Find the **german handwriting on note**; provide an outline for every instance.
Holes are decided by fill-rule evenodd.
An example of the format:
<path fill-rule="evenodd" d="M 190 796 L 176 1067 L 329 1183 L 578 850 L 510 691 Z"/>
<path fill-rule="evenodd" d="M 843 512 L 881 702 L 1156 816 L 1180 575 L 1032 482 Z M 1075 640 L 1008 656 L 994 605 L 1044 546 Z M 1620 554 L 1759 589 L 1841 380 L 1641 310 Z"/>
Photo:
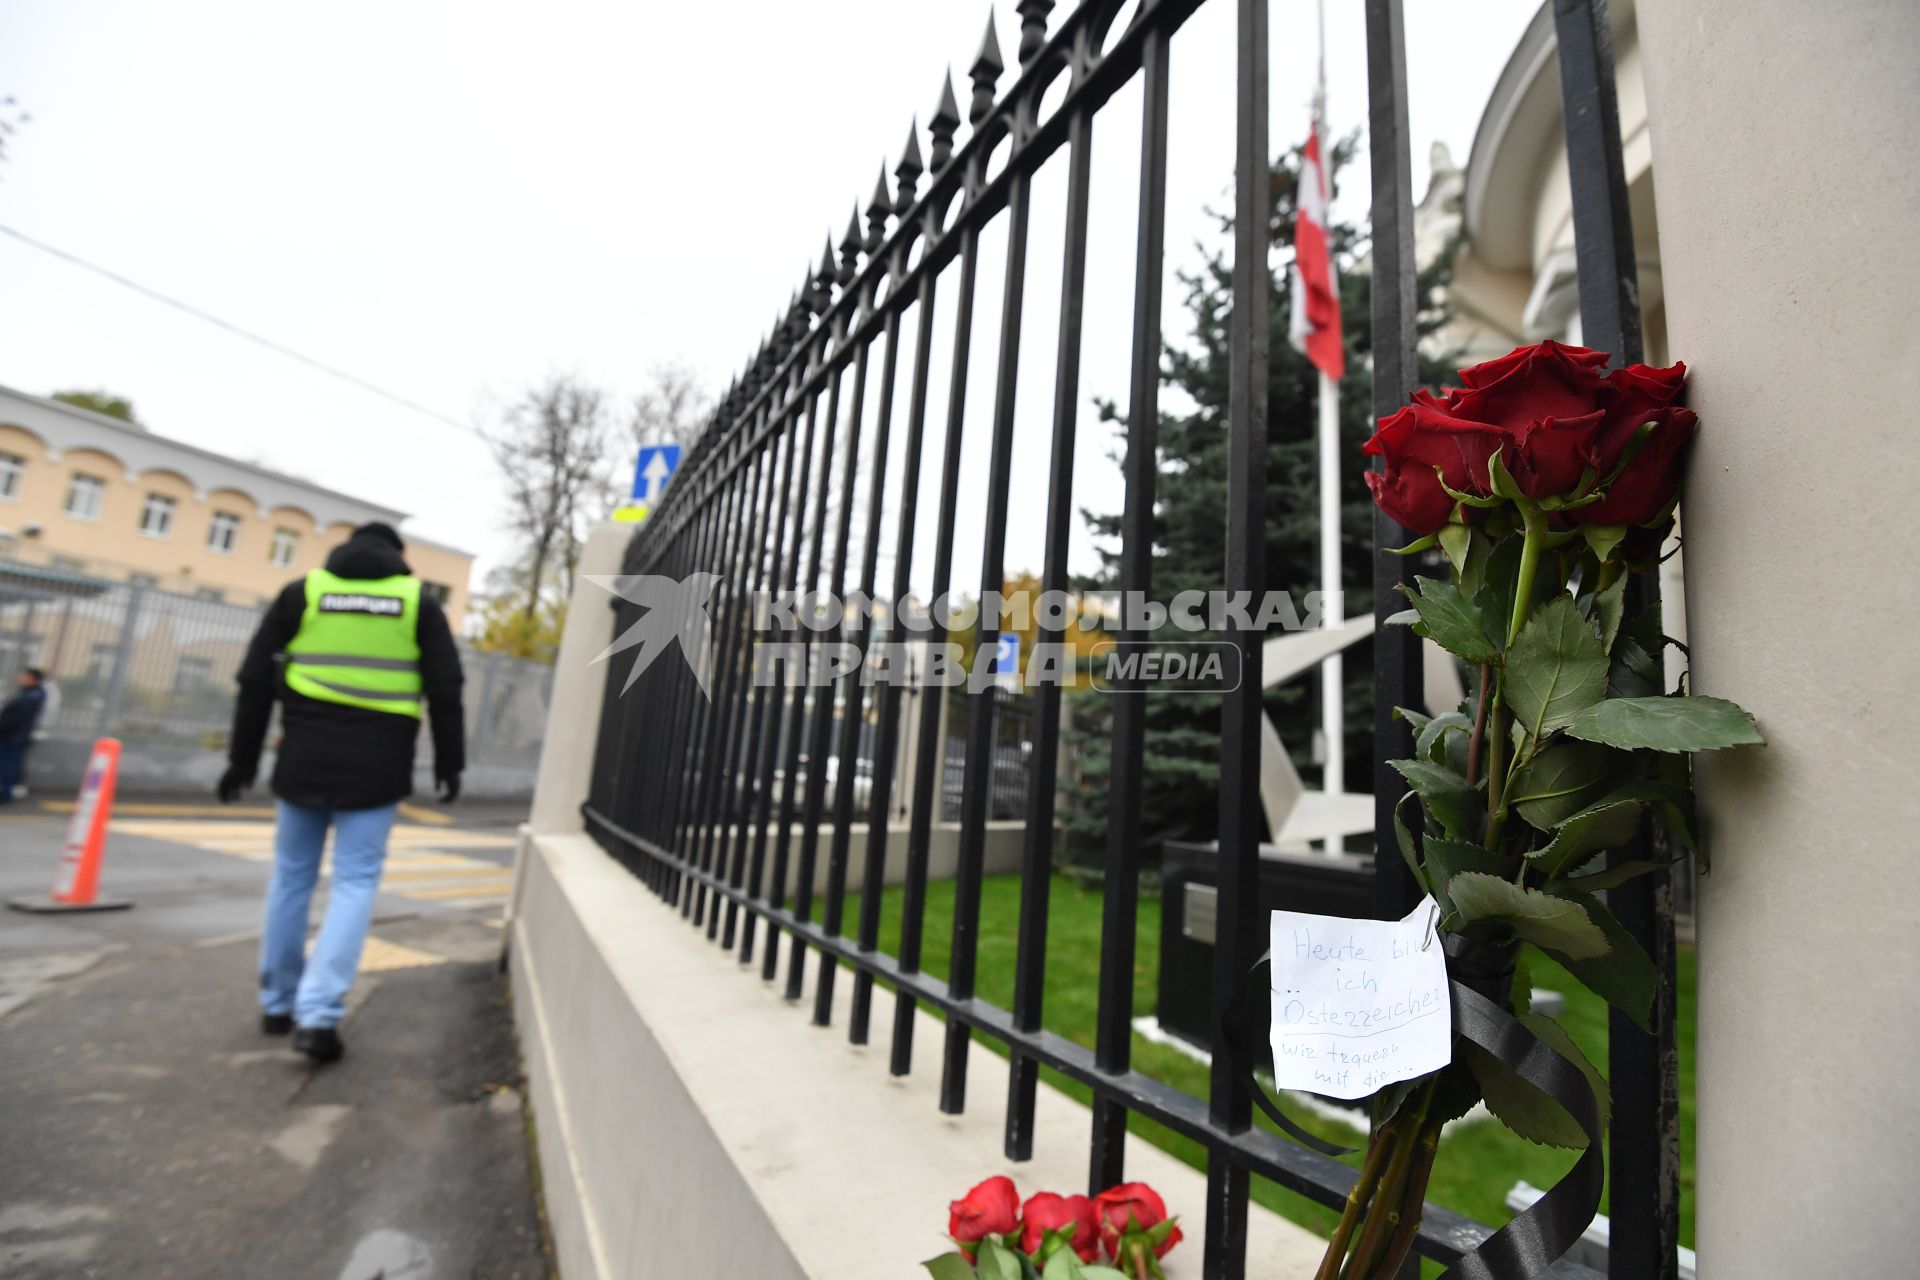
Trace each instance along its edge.
<path fill-rule="evenodd" d="M 1432 928 L 1437 906 L 1429 895 L 1400 921 L 1375 921 L 1284 911 L 1271 912 L 1272 1043 L 1276 1086 L 1346 1099 L 1362 1098 L 1392 1084 L 1439 1070 L 1451 1060 L 1451 1016 L 1444 953 Z"/>

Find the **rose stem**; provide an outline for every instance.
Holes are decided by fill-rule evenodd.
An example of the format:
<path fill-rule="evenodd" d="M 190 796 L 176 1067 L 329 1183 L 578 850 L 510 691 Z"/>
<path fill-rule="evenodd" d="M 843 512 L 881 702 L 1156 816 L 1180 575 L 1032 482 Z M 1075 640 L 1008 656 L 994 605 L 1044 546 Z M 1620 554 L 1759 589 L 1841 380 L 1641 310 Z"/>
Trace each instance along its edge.
<path fill-rule="evenodd" d="M 1135 1280 L 1147 1280 L 1146 1257 L 1144 1245 L 1136 1243 L 1131 1251 L 1135 1275 Z"/>
<path fill-rule="evenodd" d="M 1425 1194 L 1437 1153 L 1441 1124 L 1430 1120 L 1421 1130 L 1414 1165 L 1403 1197 L 1400 1221 L 1379 1271 L 1382 1276 L 1391 1277 L 1405 1261 L 1413 1246 L 1423 1214 Z"/>
<path fill-rule="evenodd" d="M 1370 1139 L 1360 1175 L 1349 1195 L 1341 1217 L 1328 1243 L 1327 1250 L 1313 1280 L 1336 1280 L 1346 1253 L 1348 1241 L 1376 1186 L 1389 1149 L 1398 1137 L 1393 1120 L 1389 1120 L 1373 1133 Z"/>
<path fill-rule="evenodd" d="M 1420 1089 L 1410 1128 L 1396 1136 L 1394 1151 L 1375 1198 L 1375 1203 L 1343 1275 L 1344 1280 L 1366 1280 L 1376 1274 L 1372 1264 L 1386 1242 L 1390 1231 L 1397 1226 L 1401 1213 L 1400 1197 L 1418 1138 L 1433 1096 L 1434 1084 L 1430 1082 Z"/>
<path fill-rule="evenodd" d="M 1547 532 L 1544 514 L 1529 504 L 1522 507 L 1525 524 L 1523 548 L 1517 577 L 1514 604 L 1509 626 L 1507 644 L 1510 649 L 1527 622 L 1541 552 Z M 1485 847 L 1497 855 L 1506 817 L 1505 793 L 1507 780 L 1504 769 L 1505 729 L 1504 715 L 1496 712 L 1490 749 L 1491 764 L 1489 776 L 1488 819 Z"/>
<path fill-rule="evenodd" d="M 1471 737 L 1467 769 L 1467 781 L 1470 786 L 1477 781 L 1484 742 L 1489 706 L 1492 695 L 1492 669 L 1490 663 L 1481 663 L 1479 673 L 1479 695 Z"/>

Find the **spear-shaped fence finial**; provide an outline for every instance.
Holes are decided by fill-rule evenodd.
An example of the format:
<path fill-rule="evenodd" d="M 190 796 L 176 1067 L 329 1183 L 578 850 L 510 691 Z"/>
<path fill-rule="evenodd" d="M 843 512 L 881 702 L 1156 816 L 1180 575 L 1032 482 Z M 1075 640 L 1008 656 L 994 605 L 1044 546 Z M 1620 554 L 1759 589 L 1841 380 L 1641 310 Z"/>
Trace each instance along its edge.
<path fill-rule="evenodd" d="M 990 112 L 994 103 L 996 82 L 1005 68 L 1000 52 L 994 16 L 991 9 L 982 45 L 969 74 L 974 84 L 973 97 L 969 112 L 969 123 L 977 126 Z"/>

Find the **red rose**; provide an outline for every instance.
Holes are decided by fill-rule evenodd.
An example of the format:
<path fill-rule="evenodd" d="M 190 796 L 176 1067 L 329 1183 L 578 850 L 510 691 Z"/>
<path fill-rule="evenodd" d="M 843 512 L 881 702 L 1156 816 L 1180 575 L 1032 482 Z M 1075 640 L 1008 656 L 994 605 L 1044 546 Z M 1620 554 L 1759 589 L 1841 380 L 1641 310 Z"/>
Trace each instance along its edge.
<path fill-rule="evenodd" d="M 1416 391 L 1413 403 L 1380 423 L 1377 433 L 1364 445 L 1364 452 L 1385 459 L 1383 471 L 1366 473 L 1365 480 L 1381 510 L 1410 530 L 1421 535 L 1435 532 L 1448 522 L 1456 502 L 1441 485 L 1480 495 L 1488 494 L 1487 460 L 1503 441 L 1499 433 L 1485 426 L 1458 419 L 1449 412 L 1447 401 Z"/>
<path fill-rule="evenodd" d="M 1568 513 L 1581 523 L 1632 525 L 1656 518 L 1667 506 L 1677 489 L 1681 465 L 1698 420 L 1690 409 L 1672 405 L 1652 411 L 1641 420 L 1654 423 L 1652 432 L 1618 477 L 1606 488 L 1603 500 Z"/>
<path fill-rule="evenodd" d="M 1654 417 L 1656 411 L 1670 404 L 1678 394 L 1684 382 L 1686 369 L 1683 362 L 1667 368 L 1658 368 L 1640 364 L 1626 366 L 1609 374 L 1607 416 L 1599 436 L 1598 447 L 1606 465 L 1602 473 L 1609 472 L 1637 428 Z"/>
<path fill-rule="evenodd" d="M 1121 1237 L 1127 1232 L 1149 1230 L 1167 1219 L 1164 1200 L 1146 1183 L 1127 1183 L 1108 1189 L 1094 1197 L 1094 1209 L 1099 1218 L 1101 1236 L 1106 1244 L 1110 1259 L 1120 1261 Z M 1183 1238 L 1177 1225 L 1155 1251 L 1156 1258 L 1163 1256 Z"/>
<path fill-rule="evenodd" d="M 961 1247 L 970 1261 L 974 1253 L 963 1246 L 989 1235 L 1009 1235 L 1015 1231 L 1018 1223 L 1020 1203 L 1015 1183 L 1007 1176 L 995 1176 L 980 1182 L 960 1199 L 950 1203 L 949 1234 Z"/>
<path fill-rule="evenodd" d="M 1497 425 L 1511 432 L 1537 420 L 1580 417 L 1599 407 L 1606 353 L 1547 340 L 1533 346 L 1518 348 L 1508 355 L 1459 371 L 1466 390 L 1456 394 L 1454 409 L 1462 418 Z"/>
<path fill-rule="evenodd" d="M 1093 1261 L 1099 1253 L 1099 1232 L 1093 1202 L 1083 1195 L 1062 1197 L 1053 1193 L 1040 1192 L 1029 1198 L 1023 1208 L 1019 1248 L 1031 1256 L 1036 1255 L 1047 1233 L 1072 1226 L 1071 1248 L 1082 1261 Z"/>
<path fill-rule="evenodd" d="M 1502 460 L 1522 493 L 1535 500 L 1568 494 L 1577 489 L 1587 468 L 1595 467 L 1595 439 L 1602 426 L 1604 412 L 1597 409 L 1580 417 L 1538 419 L 1523 426 L 1515 436 L 1513 446 L 1503 453 Z"/>

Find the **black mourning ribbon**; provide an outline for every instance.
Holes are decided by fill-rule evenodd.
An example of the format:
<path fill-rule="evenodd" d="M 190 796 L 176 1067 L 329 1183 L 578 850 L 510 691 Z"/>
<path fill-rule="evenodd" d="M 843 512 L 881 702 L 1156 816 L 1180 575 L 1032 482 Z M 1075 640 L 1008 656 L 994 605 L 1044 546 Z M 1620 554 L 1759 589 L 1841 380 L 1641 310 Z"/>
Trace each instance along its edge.
<path fill-rule="evenodd" d="M 1604 1181 L 1603 1141 L 1597 1101 L 1584 1072 L 1538 1038 L 1506 1008 L 1513 970 L 1513 946 L 1476 941 L 1452 933 L 1440 936 L 1448 961 L 1454 1035 L 1488 1052 L 1526 1083 L 1564 1108 L 1587 1136 L 1588 1145 L 1572 1169 L 1525 1211 L 1490 1235 L 1443 1274 L 1442 1280 L 1535 1280 L 1580 1239 L 1598 1209 Z M 1256 1082 L 1249 1034 L 1255 997 L 1267 994 L 1271 983 L 1252 980 L 1269 966 L 1270 953 L 1264 953 L 1240 981 L 1216 1029 L 1216 1038 L 1254 1103 L 1289 1137 L 1310 1148 L 1336 1158 L 1357 1151 L 1319 1138 L 1288 1117 Z"/>

